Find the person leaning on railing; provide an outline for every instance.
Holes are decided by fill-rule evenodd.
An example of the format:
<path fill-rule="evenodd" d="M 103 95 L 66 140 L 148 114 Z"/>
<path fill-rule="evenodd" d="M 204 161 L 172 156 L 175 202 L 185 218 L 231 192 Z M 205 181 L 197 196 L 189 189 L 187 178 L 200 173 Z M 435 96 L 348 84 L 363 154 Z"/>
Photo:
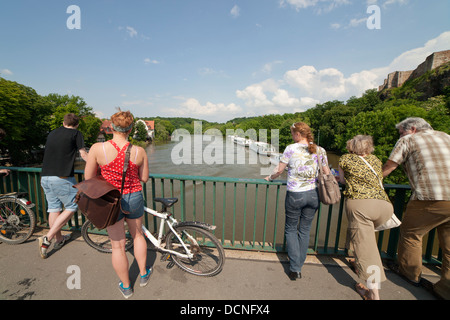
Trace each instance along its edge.
<path fill-rule="evenodd" d="M 410 182 L 412 193 L 402 220 L 398 250 L 398 266 L 394 265 L 390 267 L 416 286 L 426 281 L 421 281 L 422 265 L 422 238 L 432 229 L 437 228 L 439 243 L 442 250 L 442 262 L 441 279 L 433 287 L 434 293 L 444 299 L 450 300 L 450 135 L 444 132 L 434 130 L 424 119 L 412 117 L 404 120 L 395 126 L 401 135 L 383 168 L 383 175 L 386 176 L 402 164 Z"/>
<path fill-rule="evenodd" d="M 87 154 L 82 133 L 78 129 L 80 118 L 73 113 L 69 113 L 64 116 L 63 126 L 60 127 L 50 132 L 46 140 L 44 156 L 41 175 L 41 184 L 48 204 L 49 220 L 50 229 L 46 235 L 38 238 L 39 252 L 41 257 L 45 260 L 48 256 L 48 251 L 53 238 L 55 241 L 53 248 L 58 250 L 64 246 L 70 238 L 70 234 L 62 236 L 61 229 L 67 223 L 78 209 L 75 199 L 77 192 L 73 186 L 76 182 L 74 175 L 74 164 L 77 152 L 79 151 L 83 159 L 87 161 Z"/>
<path fill-rule="evenodd" d="M 351 249 L 355 256 L 354 267 L 359 278 L 367 283 L 367 287 L 362 283 L 356 283 L 356 290 L 365 300 L 380 300 L 379 291 L 380 283 L 386 280 L 382 262 L 377 245 L 374 228 L 389 220 L 393 213 L 393 207 L 382 185 L 382 163 L 373 153 L 373 140 L 371 136 L 359 135 L 346 142 L 349 153 L 342 156 L 339 161 L 339 182 L 346 185 L 344 193 L 346 210 L 348 222 L 346 249 Z M 372 277 L 375 270 L 378 277 Z M 371 170 L 365 161 L 373 168 Z"/>
<path fill-rule="evenodd" d="M 290 268 L 289 278 L 294 281 L 301 278 L 301 271 L 305 261 L 309 244 L 310 232 L 311 227 L 315 214 L 319 207 L 320 203 L 318 194 L 317 183 L 318 168 L 322 165 L 324 174 L 329 174 L 330 170 L 328 166 L 328 162 L 325 150 L 317 145 L 313 142 L 313 136 L 310 127 L 304 122 L 294 123 L 291 127 L 291 133 L 294 144 L 287 146 L 281 158 L 279 164 L 271 175 L 264 179 L 270 181 L 277 178 L 288 166 L 287 194 L 286 192 L 285 207 L 286 220 L 285 225 L 285 232 Z"/>

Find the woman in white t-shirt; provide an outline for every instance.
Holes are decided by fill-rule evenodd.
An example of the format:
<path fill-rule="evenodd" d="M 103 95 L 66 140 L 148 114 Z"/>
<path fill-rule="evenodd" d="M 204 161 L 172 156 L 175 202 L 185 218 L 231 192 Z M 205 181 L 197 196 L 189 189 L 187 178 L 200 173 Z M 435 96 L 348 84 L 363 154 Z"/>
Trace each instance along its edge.
<path fill-rule="evenodd" d="M 291 127 L 291 134 L 295 143 L 287 146 L 274 173 L 264 179 L 270 181 L 276 178 L 288 167 L 287 191 L 285 202 L 285 211 L 286 215 L 285 232 L 290 268 L 289 279 L 294 280 L 301 278 L 301 270 L 305 260 L 309 244 L 310 232 L 313 219 L 320 203 L 317 188 L 317 178 L 319 167 L 319 163 L 323 166 L 323 170 L 326 174 L 330 173 L 326 153 L 324 149 L 316 145 L 313 141 L 313 136 L 310 127 L 304 122 L 294 123 Z"/>

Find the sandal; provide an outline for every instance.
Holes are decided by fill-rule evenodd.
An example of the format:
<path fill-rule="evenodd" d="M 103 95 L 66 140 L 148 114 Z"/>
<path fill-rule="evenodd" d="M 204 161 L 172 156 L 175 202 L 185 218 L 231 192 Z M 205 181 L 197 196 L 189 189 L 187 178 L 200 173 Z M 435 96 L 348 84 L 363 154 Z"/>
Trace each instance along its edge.
<path fill-rule="evenodd" d="M 372 300 L 369 295 L 370 292 L 368 288 L 361 283 L 357 283 L 355 286 L 355 289 L 358 294 L 364 299 L 362 300 Z"/>

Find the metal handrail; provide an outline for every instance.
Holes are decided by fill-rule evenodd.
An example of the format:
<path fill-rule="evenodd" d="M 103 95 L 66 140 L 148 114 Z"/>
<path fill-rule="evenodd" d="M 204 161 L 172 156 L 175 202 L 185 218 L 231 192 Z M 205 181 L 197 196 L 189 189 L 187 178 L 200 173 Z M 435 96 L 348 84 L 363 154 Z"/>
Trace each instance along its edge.
<path fill-rule="evenodd" d="M 225 248 L 271 252 L 286 252 L 286 246 L 284 236 L 284 198 L 286 181 L 279 180 L 271 182 L 261 179 L 247 179 L 220 177 L 197 176 L 162 174 L 150 174 L 148 182 L 143 185 L 146 204 L 155 210 L 157 205 L 153 200 L 157 197 L 179 197 L 179 202 L 170 210 L 179 220 L 196 220 L 216 225 L 216 235 L 221 241 Z M 334 255 L 346 254 L 345 243 L 346 221 L 343 197 L 340 203 L 330 206 L 320 205 L 311 232 L 311 240 L 308 253 Z M 30 200 L 36 204 L 35 210 L 38 223 L 42 226 L 48 226 L 45 196 L 40 186 L 40 168 L 7 167 L 12 173 L 0 182 L 0 192 L 22 191 L 30 193 Z M 383 257 L 392 259 L 396 257 L 399 232 L 398 228 L 377 233 L 378 247 Z M 385 189 L 391 197 L 396 215 L 401 219 L 410 193 L 410 185 L 385 185 Z M 437 247 L 436 233 L 433 229 L 424 240 L 424 263 L 442 263 L 442 251 Z M 78 230 L 84 221 L 83 214 L 76 214 L 65 228 Z M 147 228 L 156 230 L 156 220 L 149 221 L 147 216 L 145 222 Z M 84 172 L 76 169 L 75 174 L 77 181 L 82 181 Z"/>

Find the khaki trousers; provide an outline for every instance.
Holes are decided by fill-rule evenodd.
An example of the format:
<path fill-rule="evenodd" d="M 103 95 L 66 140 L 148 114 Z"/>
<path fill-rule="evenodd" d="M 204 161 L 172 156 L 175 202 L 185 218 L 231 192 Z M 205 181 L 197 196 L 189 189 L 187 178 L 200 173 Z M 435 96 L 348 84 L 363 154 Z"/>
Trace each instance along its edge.
<path fill-rule="evenodd" d="M 408 203 L 400 228 L 400 237 L 398 249 L 398 261 L 401 273 L 411 280 L 416 282 L 420 280 L 420 276 L 422 272 L 422 240 L 423 236 L 436 227 L 437 229 L 439 244 L 442 250 L 443 259 L 442 263 L 441 278 L 439 282 L 435 284 L 434 288 L 436 292 L 444 298 L 450 300 L 450 201 L 425 201 L 413 200 Z"/>
<path fill-rule="evenodd" d="M 385 281 L 386 277 L 377 245 L 374 228 L 384 223 L 389 220 L 393 213 L 393 207 L 391 203 L 384 200 L 370 199 L 346 199 L 345 204 L 348 221 L 347 244 L 347 248 L 353 250 L 355 257 L 356 271 L 360 279 L 367 281 L 373 277 L 375 269 L 378 273 L 378 283 Z"/>

